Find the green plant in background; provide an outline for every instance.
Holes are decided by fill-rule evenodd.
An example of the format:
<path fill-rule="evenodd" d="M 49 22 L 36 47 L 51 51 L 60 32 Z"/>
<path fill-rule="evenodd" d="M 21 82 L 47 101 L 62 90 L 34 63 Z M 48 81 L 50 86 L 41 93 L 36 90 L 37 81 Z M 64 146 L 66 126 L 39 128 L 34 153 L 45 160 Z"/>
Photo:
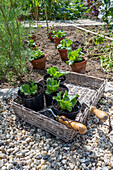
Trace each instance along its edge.
<path fill-rule="evenodd" d="M 70 51 L 72 50 L 71 46 L 73 42 L 72 40 L 68 39 L 63 39 L 62 41 L 61 39 L 59 46 L 58 44 L 57 49 L 68 49 L 66 50 Z"/>
<path fill-rule="evenodd" d="M 49 67 L 47 70 L 47 72 L 50 76 L 56 80 L 60 79 L 58 78 L 68 73 L 64 72 L 60 72 L 57 67 Z"/>
<path fill-rule="evenodd" d="M 101 62 L 101 66 L 108 72 L 109 72 L 113 71 L 113 53 L 109 53 L 109 56 L 104 56 L 102 55 L 100 60 Z"/>
<path fill-rule="evenodd" d="M 58 81 L 53 78 L 49 78 L 47 81 L 46 88 L 47 86 L 46 94 L 50 94 L 57 91 L 60 86 L 60 81 Z"/>
<path fill-rule="evenodd" d="M 108 72 L 113 72 L 113 40 L 110 45 L 106 45 L 105 48 L 106 52 L 105 50 L 105 53 L 108 52 L 110 53 L 107 55 L 102 55 L 100 60 L 101 62 L 101 66 Z"/>
<path fill-rule="evenodd" d="M 62 92 L 57 93 L 57 96 L 54 96 L 53 99 L 57 101 L 57 102 L 61 108 L 61 110 L 69 110 L 67 111 L 71 112 L 73 108 L 74 108 L 77 103 L 77 98 L 80 96 L 77 94 L 73 96 L 69 95 L 68 94 L 66 90 L 64 94 L 62 98 L 61 96 Z"/>
<path fill-rule="evenodd" d="M 38 85 L 37 86 L 36 82 L 32 82 L 29 84 L 25 84 L 20 86 L 19 90 L 23 93 L 25 94 L 23 95 L 35 95 L 37 93 Z"/>
<path fill-rule="evenodd" d="M 74 51 L 68 52 L 68 56 L 67 56 L 69 60 L 65 62 L 69 65 L 72 65 L 74 62 L 84 60 L 82 59 L 84 58 L 79 56 L 84 54 L 81 52 L 81 48 L 78 48 L 78 49 Z"/>
<path fill-rule="evenodd" d="M 0 76 L 1 78 L 4 74 L 8 79 L 12 78 L 12 76 L 17 77 L 21 82 L 22 80 L 22 75 L 27 71 L 26 68 L 26 54 L 24 50 L 24 41 L 25 29 L 22 24 L 22 23 L 18 21 L 18 16 L 23 13 L 24 13 L 22 9 L 21 11 L 21 6 L 25 6 L 27 1 L 21 0 L 14 1 L 12 0 L 1 0 L 0 5 Z"/>
<path fill-rule="evenodd" d="M 36 50 L 32 50 L 28 49 L 29 60 L 31 61 L 34 60 L 38 59 L 42 56 L 44 55 L 42 51 L 37 48 L 39 47 L 36 47 Z"/>
<path fill-rule="evenodd" d="M 103 0 L 103 1 L 100 12 L 98 16 L 98 18 L 102 19 L 105 23 L 106 21 L 107 26 L 109 27 L 110 22 L 111 24 L 111 19 L 113 19 L 113 6 L 111 6 L 111 0 Z"/>

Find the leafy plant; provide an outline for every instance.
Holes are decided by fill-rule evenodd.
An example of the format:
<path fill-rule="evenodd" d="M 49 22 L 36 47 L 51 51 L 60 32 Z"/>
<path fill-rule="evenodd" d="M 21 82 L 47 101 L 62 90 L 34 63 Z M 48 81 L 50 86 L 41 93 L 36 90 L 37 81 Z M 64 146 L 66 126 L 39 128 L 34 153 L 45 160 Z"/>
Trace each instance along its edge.
<path fill-rule="evenodd" d="M 0 3 L 0 76 L 1 78 L 3 74 L 4 75 L 8 78 L 9 74 L 9 71 L 12 75 L 12 81 L 14 77 L 15 78 L 20 79 L 18 80 L 22 81 L 22 75 L 26 73 L 27 72 L 26 65 L 26 54 L 24 50 L 24 38 L 26 30 L 25 29 L 24 24 L 18 21 L 18 16 L 22 14 L 23 13 L 24 15 L 24 11 L 21 8 L 22 5 L 23 7 L 23 9 L 28 1 L 29 0 L 23 1 L 25 0 L 19 0 L 15 1 L 11 0 L 10 1 L 6 0 L 1 0 Z"/>
<path fill-rule="evenodd" d="M 84 53 L 81 52 L 81 48 L 78 48 L 78 49 L 74 51 L 68 52 L 68 56 L 67 56 L 69 60 L 65 62 L 69 65 L 72 65 L 74 62 L 84 60 L 82 59 L 84 58 L 79 56 Z"/>
<path fill-rule="evenodd" d="M 52 38 L 56 37 L 59 38 L 65 37 L 67 33 L 63 32 L 63 30 L 58 30 L 57 33 L 58 34 L 52 35 Z"/>
<path fill-rule="evenodd" d="M 104 37 L 97 37 L 96 40 L 95 45 L 104 43 Z"/>
<path fill-rule="evenodd" d="M 57 93 L 57 96 L 54 96 L 53 99 L 57 101 L 62 110 L 69 110 L 67 111 L 71 112 L 73 108 L 74 108 L 77 103 L 77 98 L 80 96 L 77 94 L 73 96 L 69 95 L 68 94 L 66 90 L 64 94 L 62 98 L 61 96 L 62 92 Z"/>
<path fill-rule="evenodd" d="M 47 73 L 53 78 L 57 80 L 60 79 L 58 78 L 64 75 L 68 73 L 64 72 L 59 72 L 58 68 L 56 67 L 50 67 L 47 69 Z"/>
<path fill-rule="evenodd" d="M 49 78 L 47 82 L 46 88 L 47 87 L 46 93 L 49 94 L 50 94 L 57 91 L 60 85 L 60 81 L 58 81 L 52 78 Z"/>
<path fill-rule="evenodd" d="M 28 49 L 28 53 L 30 57 L 29 58 L 30 61 L 38 59 L 43 55 L 44 55 L 42 51 L 37 48 L 39 47 L 36 47 L 36 50 L 34 50 Z"/>
<path fill-rule="evenodd" d="M 109 0 L 103 0 L 102 3 L 101 10 L 98 16 L 98 18 L 102 19 L 104 23 L 105 21 L 107 25 L 108 27 L 109 25 L 110 24 L 112 19 L 113 19 L 113 6 L 110 4 L 113 3 Z"/>
<path fill-rule="evenodd" d="M 34 82 L 29 83 L 31 84 L 25 84 L 21 86 L 19 87 L 21 88 L 19 88 L 22 93 L 24 93 L 24 95 L 35 95 L 37 92 L 38 87 L 36 83 Z"/>
<path fill-rule="evenodd" d="M 37 46 L 33 39 L 30 39 L 27 44 L 28 47 L 36 47 Z"/>
<path fill-rule="evenodd" d="M 104 56 L 102 55 L 100 60 L 101 62 L 101 66 L 108 72 L 113 71 L 113 52 L 111 52 L 110 51 L 109 56 Z"/>
<path fill-rule="evenodd" d="M 61 39 L 59 46 L 58 44 L 57 49 L 67 49 L 69 51 L 73 50 L 71 48 L 71 43 L 72 45 L 73 41 L 69 39 L 63 39 L 62 41 Z"/>
<path fill-rule="evenodd" d="M 52 34 L 56 34 L 57 33 L 56 29 L 55 31 L 52 31 Z"/>

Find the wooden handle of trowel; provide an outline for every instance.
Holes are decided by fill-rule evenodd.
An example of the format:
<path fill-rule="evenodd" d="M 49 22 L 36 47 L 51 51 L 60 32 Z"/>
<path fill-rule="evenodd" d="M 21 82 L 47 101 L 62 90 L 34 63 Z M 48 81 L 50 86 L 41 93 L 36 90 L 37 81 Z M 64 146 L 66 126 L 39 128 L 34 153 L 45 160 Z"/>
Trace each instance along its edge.
<path fill-rule="evenodd" d="M 73 121 L 69 119 L 68 119 L 64 116 L 60 116 L 59 118 L 58 116 L 58 121 L 63 124 L 64 124 L 68 127 L 72 129 L 78 130 L 76 131 L 81 134 L 85 134 L 87 131 L 87 130 L 86 126 L 81 123 Z"/>
<path fill-rule="evenodd" d="M 90 112 L 95 114 L 101 121 L 106 121 L 108 118 L 108 114 L 105 112 L 96 108 L 95 106 L 91 106 L 90 108 Z"/>

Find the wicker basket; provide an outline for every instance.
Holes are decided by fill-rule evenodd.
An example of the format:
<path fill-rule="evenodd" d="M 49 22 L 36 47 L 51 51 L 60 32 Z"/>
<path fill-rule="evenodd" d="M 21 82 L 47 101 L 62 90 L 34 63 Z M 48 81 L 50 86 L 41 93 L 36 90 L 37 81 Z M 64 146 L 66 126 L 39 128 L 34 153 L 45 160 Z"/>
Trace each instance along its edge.
<path fill-rule="evenodd" d="M 75 130 L 71 129 L 70 129 L 64 125 L 56 121 L 50 112 L 46 111 L 42 113 L 36 112 L 27 108 L 22 105 L 17 103 L 15 98 L 11 102 L 13 109 L 15 114 L 20 117 L 25 121 L 48 132 L 49 132 L 54 135 L 59 137 L 61 139 L 66 142 L 70 142 L 74 138 L 77 133 Z M 86 103 L 89 105 L 96 105 L 98 101 L 101 97 L 104 91 L 105 86 L 106 82 L 105 80 L 89 76 L 83 74 L 73 73 L 72 72 L 66 75 L 66 80 L 65 84 L 69 89 L 69 94 L 73 94 L 73 95 L 78 93 L 79 95 L 79 100 L 81 104 L 85 102 Z M 84 109 L 81 109 L 81 112 L 79 112 L 75 119 L 75 120 L 85 124 L 85 122 L 86 122 L 89 110 L 87 107 L 84 107 Z"/>

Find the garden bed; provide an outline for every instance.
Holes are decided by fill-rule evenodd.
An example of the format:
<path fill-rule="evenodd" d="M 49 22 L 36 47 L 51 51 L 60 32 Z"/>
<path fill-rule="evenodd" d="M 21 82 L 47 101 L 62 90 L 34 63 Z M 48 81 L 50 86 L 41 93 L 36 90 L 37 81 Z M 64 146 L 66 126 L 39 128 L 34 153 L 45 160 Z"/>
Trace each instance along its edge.
<path fill-rule="evenodd" d="M 104 72 L 104 71 L 101 66 L 100 59 L 99 57 L 103 54 L 104 51 L 103 48 L 105 44 L 108 44 L 112 41 L 106 40 L 104 43 L 104 44 L 99 45 L 100 50 L 97 50 L 97 48 L 95 44 L 89 42 L 89 39 L 93 37 L 94 35 L 82 31 L 74 27 L 59 27 L 61 26 L 54 28 L 55 29 L 59 28 L 64 30 L 67 34 L 66 38 L 69 38 L 73 40 L 73 49 L 77 49 L 80 46 L 82 48 L 82 52 L 84 52 L 85 56 L 89 58 L 88 59 L 86 70 L 86 74 L 89 75 L 110 80 L 113 80 L 113 72 L 108 73 Z M 56 49 L 55 48 L 54 42 L 50 42 L 50 41 L 48 38 L 46 28 L 41 28 L 38 33 L 37 38 L 37 42 L 39 45 L 39 49 L 43 51 L 46 55 L 47 56 L 46 67 L 47 68 L 51 66 L 55 66 L 59 68 L 58 69 L 66 71 L 71 71 L 70 65 L 69 67 L 66 63 L 67 62 L 62 61 L 59 54 L 58 50 Z M 27 81 L 29 77 L 30 80 L 39 80 L 46 72 L 46 70 L 40 70 L 34 69 L 32 68 L 32 64 L 28 61 L 27 67 L 28 69 L 28 75 L 23 76 L 23 80 L 26 81 Z M 0 88 L 4 88 L 9 86 L 9 85 L 6 80 L 4 82 L 2 79 L 1 83 Z M 16 81 L 14 85 L 18 86 L 19 85 L 19 81 Z M 90 27 L 87 28 L 91 29 Z M 36 30 L 33 31 L 36 32 Z"/>

